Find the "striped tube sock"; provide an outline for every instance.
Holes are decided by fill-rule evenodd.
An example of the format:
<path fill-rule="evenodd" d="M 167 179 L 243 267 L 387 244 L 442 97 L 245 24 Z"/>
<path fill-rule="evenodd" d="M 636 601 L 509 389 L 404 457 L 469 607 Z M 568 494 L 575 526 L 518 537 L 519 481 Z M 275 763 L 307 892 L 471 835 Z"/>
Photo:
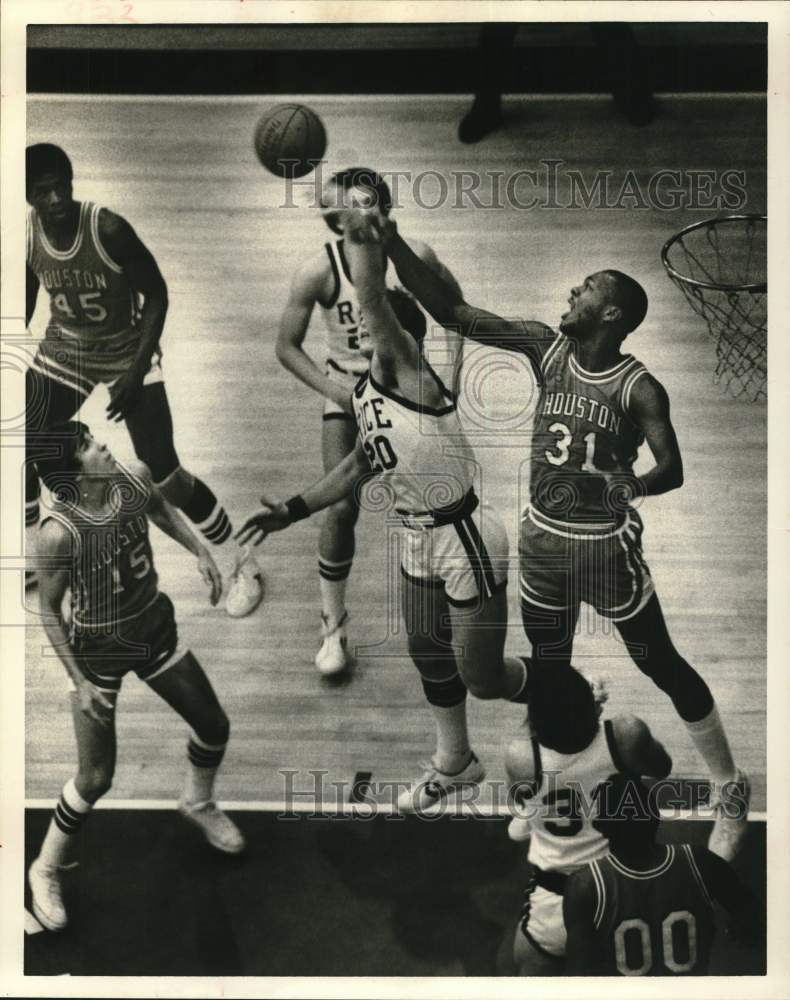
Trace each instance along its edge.
<path fill-rule="evenodd" d="M 205 742 L 192 731 L 187 746 L 187 752 L 189 763 L 186 786 L 184 794 L 185 800 L 192 804 L 202 803 L 212 799 L 215 779 L 226 750 L 227 742 L 213 745 Z"/>
<path fill-rule="evenodd" d="M 62 866 L 68 863 L 70 848 L 74 841 L 73 836 L 79 829 L 92 808 L 92 804 L 83 799 L 76 788 L 74 780 L 70 779 L 63 788 L 39 854 L 40 862 L 51 867 Z"/>
<path fill-rule="evenodd" d="M 345 601 L 347 582 L 353 562 L 353 558 L 339 562 L 333 562 L 320 557 L 318 562 L 323 614 L 333 623 L 339 622 L 345 612 Z"/>
<path fill-rule="evenodd" d="M 224 507 L 207 484 L 197 477 L 194 477 L 194 486 L 192 495 L 187 503 L 182 506 L 183 513 L 192 521 L 207 541 L 217 545 L 223 544 L 232 535 L 232 525 L 229 517 Z"/>
<path fill-rule="evenodd" d="M 40 506 L 38 496 L 34 499 L 25 502 L 25 524 L 27 528 L 34 527 L 38 523 L 40 515 Z"/>

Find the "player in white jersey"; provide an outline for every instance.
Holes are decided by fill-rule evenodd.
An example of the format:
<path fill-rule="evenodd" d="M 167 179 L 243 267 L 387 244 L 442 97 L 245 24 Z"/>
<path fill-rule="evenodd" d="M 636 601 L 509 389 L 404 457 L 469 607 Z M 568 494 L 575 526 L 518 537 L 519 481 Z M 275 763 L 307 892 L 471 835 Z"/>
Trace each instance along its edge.
<path fill-rule="evenodd" d="M 528 861 L 532 868 L 512 948 L 512 958 L 519 975 L 556 975 L 565 952 L 566 934 L 562 912 L 564 887 L 569 874 L 609 853 L 607 841 L 593 824 L 596 814 L 596 789 L 615 771 L 665 778 L 671 770 L 672 760 L 641 719 L 629 714 L 599 721 L 600 710 L 588 681 L 572 667 L 554 667 L 533 663 L 530 670 L 528 718 L 521 732 L 510 742 L 505 763 L 511 783 L 511 793 L 519 806 L 520 817 L 511 821 L 510 836 L 519 840 L 529 836 Z"/>
<path fill-rule="evenodd" d="M 372 471 L 388 491 L 393 519 L 405 526 L 401 595 L 409 648 L 437 726 L 437 748 L 432 760 L 399 798 L 399 808 L 422 810 L 432 806 L 449 793 L 482 780 L 483 769 L 469 745 L 465 708 L 467 689 L 479 698 L 505 698 L 525 704 L 527 695 L 527 662 L 504 654 L 507 618 L 506 597 L 508 542 L 502 522 L 492 509 L 478 499 L 473 486 L 474 457 L 459 422 L 454 394 L 446 388 L 422 355 L 418 342 L 425 334 L 425 317 L 407 294 L 385 288 L 383 256 L 379 244 L 360 242 L 375 234 L 364 213 L 354 209 L 343 214 L 350 268 L 366 321 L 360 336 L 360 348 L 370 356 L 370 371 L 359 379 L 352 398 L 359 438 L 353 451 L 318 483 L 284 503 L 262 499 L 266 510 L 249 518 L 240 532 L 241 540 L 259 543 L 269 532 L 278 531 L 360 489 L 360 480 Z"/>
<path fill-rule="evenodd" d="M 322 214 L 334 236 L 315 257 L 307 261 L 295 274 L 286 306 L 281 318 L 276 350 L 279 361 L 300 380 L 325 397 L 322 431 L 323 466 L 326 473 L 344 459 L 355 447 L 356 429 L 349 405 L 350 392 L 359 377 L 367 370 L 368 360 L 359 343 L 363 321 L 349 267 L 339 214 L 346 203 L 376 203 L 385 214 L 390 211 L 392 199 L 387 183 L 374 171 L 364 167 L 352 167 L 334 174 L 322 192 Z M 333 674 L 346 667 L 346 588 L 355 550 L 355 526 L 359 511 L 352 494 L 327 508 L 320 535 L 318 564 L 322 606 L 322 644 L 315 661 L 322 674 Z M 312 314 L 317 305 L 326 326 L 326 361 L 320 364 L 303 349 Z M 413 239 L 410 244 L 417 254 L 457 288 L 456 282 L 427 245 Z M 387 282 L 393 288 L 395 281 L 394 268 L 390 267 Z"/>

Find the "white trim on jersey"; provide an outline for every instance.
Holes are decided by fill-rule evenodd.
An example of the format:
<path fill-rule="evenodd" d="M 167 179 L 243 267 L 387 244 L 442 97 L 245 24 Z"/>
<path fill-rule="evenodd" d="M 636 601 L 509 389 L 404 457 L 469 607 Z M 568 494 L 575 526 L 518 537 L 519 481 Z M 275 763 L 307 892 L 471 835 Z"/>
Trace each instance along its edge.
<path fill-rule="evenodd" d="M 545 376 L 547 368 L 561 344 L 566 339 L 563 333 L 558 333 L 555 339 L 550 346 L 543 357 L 540 364 L 540 371 Z"/>
<path fill-rule="evenodd" d="M 633 386 L 638 379 L 643 375 L 649 374 L 643 364 L 637 362 L 637 367 L 626 378 L 621 389 L 621 408 L 627 416 L 630 403 L 630 397 Z"/>
<path fill-rule="evenodd" d="M 654 868 L 647 870 L 635 870 L 628 867 L 620 861 L 612 854 L 607 855 L 607 859 L 612 866 L 618 873 L 635 880 L 648 880 L 658 877 L 666 872 L 671 866 L 675 857 L 675 850 L 673 845 L 666 845 L 667 854 L 665 858 Z"/>
<path fill-rule="evenodd" d="M 594 918 L 594 926 L 596 930 L 599 929 L 605 912 L 606 904 L 606 891 L 604 879 L 599 867 L 599 862 L 596 860 L 590 863 L 590 868 L 592 872 L 596 891 L 597 903 Z"/>
<path fill-rule="evenodd" d="M 82 376 L 70 371 L 49 358 L 38 353 L 30 366 L 46 377 L 62 383 L 78 391 L 87 398 L 93 390 L 93 385 L 84 380 L 89 386 L 88 389 L 74 381 Z"/>
<path fill-rule="evenodd" d="M 190 651 L 188 647 L 183 647 L 179 642 L 171 655 L 151 674 L 144 677 L 144 682 L 148 683 L 165 672 L 185 657 Z"/>
<path fill-rule="evenodd" d="M 590 541 L 614 537 L 622 533 L 628 521 L 614 528 L 614 522 L 608 524 L 580 522 L 576 523 L 572 522 L 557 521 L 536 510 L 530 504 L 522 516 L 522 520 L 529 518 L 537 527 L 554 534 L 567 538 Z M 586 529 L 584 533 L 568 531 L 568 525 L 581 529 Z"/>
<path fill-rule="evenodd" d="M 626 355 L 623 360 L 612 368 L 601 372 L 589 372 L 580 365 L 572 352 L 569 357 L 569 365 L 574 375 L 582 381 L 588 384 L 599 384 L 610 381 L 622 375 L 631 364 L 638 363 L 632 355 Z"/>
<path fill-rule="evenodd" d="M 34 225 L 35 211 L 32 207 L 29 207 L 26 216 L 26 256 L 27 264 L 32 266 L 33 258 L 34 238 L 33 227 Z"/>
<path fill-rule="evenodd" d="M 713 903 L 703 878 L 694 859 L 692 850 L 690 844 L 683 844 L 682 847 L 687 859 L 693 875 L 701 891 L 709 906 L 713 907 Z"/>
<path fill-rule="evenodd" d="M 59 251 L 52 247 L 47 238 L 40 218 L 36 213 L 36 220 L 38 225 L 39 235 L 43 248 L 50 256 L 59 261 L 65 261 L 74 258 L 81 248 L 85 229 L 85 223 L 88 209 L 91 203 L 87 202 L 83 202 L 80 207 L 80 213 L 77 233 L 72 247 L 65 251 Z"/>
<path fill-rule="evenodd" d="M 91 204 L 90 221 L 91 234 L 95 247 L 100 258 L 111 270 L 117 274 L 123 274 L 123 268 L 112 260 L 100 240 L 98 227 L 99 217 L 102 207 L 97 204 Z M 134 306 L 131 311 L 134 316 Z"/>

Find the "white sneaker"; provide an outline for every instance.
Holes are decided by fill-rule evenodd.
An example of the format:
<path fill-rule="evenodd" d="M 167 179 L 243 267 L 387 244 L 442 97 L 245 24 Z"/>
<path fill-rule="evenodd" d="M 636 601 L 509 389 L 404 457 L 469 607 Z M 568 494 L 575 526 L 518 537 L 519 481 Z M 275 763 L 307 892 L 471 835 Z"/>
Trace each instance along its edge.
<path fill-rule="evenodd" d="M 708 843 L 708 849 L 730 863 L 736 856 L 741 848 L 747 831 L 748 811 L 751 789 L 748 776 L 739 769 L 734 780 L 721 783 L 716 789 L 712 804 L 716 813 L 714 824 Z"/>
<path fill-rule="evenodd" d="M 337 623 L 332 623 L 327 615 L 322 614 L 322 631 L 323 639 L 322 644 L 315 658 L 315 664 L 321 675 L 328 676 L 338 673 L 347 667 L 349 661 L 347 650 L 346 624 L 348 620 L 348 613 L 344 611 Z"/>
<path fill-rule="evenodd" d="M 177 806 L 182 816 L 200 829 L 210 844 L 218 850 L 230 854 L 237 854 L 243 851 L 246 845 L 245 838 L 234 822 L 227 816 L 213 800 L 201 803 L 190 803 L 182 799 Z"/>
<path fill-rule="evenodd" d="M 31 891 L 33 913 L 41 925 L 48 930 L 55 932 L 63 930 L 68 925 L 68 918 L 63 901 L 60 875 L 63 869 L 57 866 L 46 865 L 38 857 L 31 865 L 27 875 Z"/>
<path fill-rule="evenodd" d="M 485 778 L 485 769 L 475 754 L 471 753 L 470 761 L 458 772 L 448 773 L 437 768 L 433 761 L 419 763 L 424 772 L 400 794 L 397 801 L 398 810 L 405 812 L 418 812 L 427 811 L 436 806 L 449 795 L 467 787 L 479 784 Z"/>
<path fill-rule="evenodd" d="M 264 597 L 263 575 L 255 557 L 248 547 L 244 546 L 238 552 L 234 567 L 231 573 L 229 588 L 226 600 L 226 611 L 230 617 L 237 618 L 247 616 L 258 607 Z"/>

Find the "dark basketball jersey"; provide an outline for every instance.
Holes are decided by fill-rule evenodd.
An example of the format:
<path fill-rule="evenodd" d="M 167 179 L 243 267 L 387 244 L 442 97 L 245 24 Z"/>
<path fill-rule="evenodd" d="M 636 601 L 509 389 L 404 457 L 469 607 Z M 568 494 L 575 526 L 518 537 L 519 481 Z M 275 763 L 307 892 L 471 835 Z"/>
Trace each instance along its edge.
<path fill-rule="evenodd" d="M 629 416 L 630 392 L 636 380 L 646 372 L 645 366 L 628 354 L 615 367 L 603 372 L 587 372 L 576 360 L 571 339 L 560 333 L 542 357 L 539 374 L 540 394 L 535 413 L 531 460 L 531 509 L 541 526 L 595 532 L 617 527 L 623 520 L 623 510 L 613 501 L 602 473 L 632 473 L 638 449 L 644 439 L 642 433 Z"/>
<path fill-rule="evenodd" d="M 77 629 L 111 629 L 115 623 L 137 616 L 154 601 L 158 594 L 158 578 L 154 566 L 145 508 L 150 494 L 144 482 L 123 471 L 110 486 L 109 506 L 115 509 L 102 517 L 64 504 L 56 505 L 51 515 L 67 527 L 72 537 L 72 620 Z"/>
<path fill-rule="evenodd" d="M 596 943 L 603 960 L 602 973 L 610 975 L 639 976 L 699 975 L 707 972 L 714 933 L 713 909 L 710 897 L 689 845 L 667 845 L 665 860 L 651 871 L 632 871 L 612 855 L 590 864 L 597 895 L 597 905 L 594 922 Z"/>
<path fill-rule="evenodd" d="M 121 267 L 111 258 L 101 242 L 99 234 L 100 206 L 84 201 L 80 206 L 78 230 L 73 244 L 69 249 L 61 251 L 54 248 L 47 238 L 37 213 L 31 209 L 27 221 L 27 262 L 50 297 L 50 318 L 46 333 L 46 341 L 55 341 L 61 348 L 70 346 L 83 352 L 120 353 L 127 351 L 132 357 L 140 336 L 135 326 L 138 305 L 137 297 Z"/>

